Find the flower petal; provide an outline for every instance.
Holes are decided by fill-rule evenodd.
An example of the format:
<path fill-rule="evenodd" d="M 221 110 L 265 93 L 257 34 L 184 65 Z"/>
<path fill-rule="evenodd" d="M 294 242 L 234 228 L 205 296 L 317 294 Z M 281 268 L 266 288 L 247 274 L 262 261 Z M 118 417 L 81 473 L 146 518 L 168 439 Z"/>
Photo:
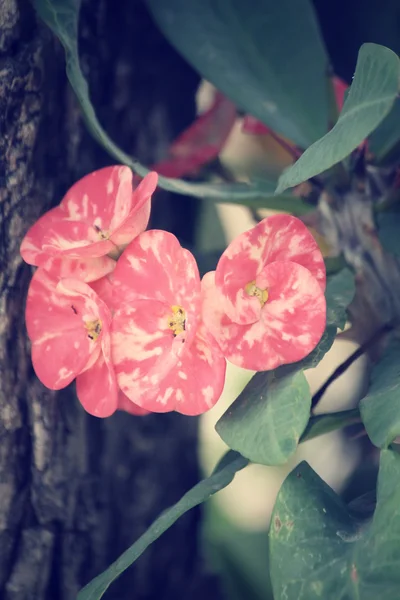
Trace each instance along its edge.
<path fill-rule="evenodd" d="M 65 212 L 65 218 L 74 221 L 78 221 L 99 229 L 110 234 L 125 220 L 131 211 L 132 203 L 132 172 L 128 167 L 119 165 L 102 168 L 87 175 L 74 184 L 69 190 L 61 202 L 59 207 Z"/>
<path fill-rule="evenodd" d="M 111 360 L 110 345 L 110 335 L 105 335 L 102 340 L 101 347 L 102 350 L 96 362 L 88 369 L 77 376 L 76 381 L 76 389 L 78 398 L 85 410 L 90 414 L 100 418 L 104 418 L 113 414 L 118 409 L 118 393 L 119 393 L 114 370 Z"/>
<path fill-rule="evenodd" d="M 139 406 L 133 402 L 119 389 L 118 402 L 118 410 L 124 411 L 136 416 L 144 416 L 149 414 L 151 412 Z"/>
<path fill-rule="evenodd" d="M 155 369 L 149 374 L 139 380 L 131 380 L 129 385 L 122 388 L 128 397 L 140 406 L 152 412 L 166 412 L 175 411 L 188 415 L 199 415 L 211 409 L 221 396 L 225 380 L 226 362 L 216 342 L 209 334 L 204 326 L 200 326 L 191 344 L 186 345 L 178 360 L 174 361 L 169 357 L 165 357 L 169 368 L 159 372 Z M 122 378 L 118 380 L 121 386 Z"/>
<path fill-rule="evenodd" d="M 39 266 L 48 259 L 49 255 L 42 250 L 43 239 L 47 232 L 52 229 L 54 223 L 62 219 L 63 218 L 63 214 L 59 207 L 56 207 L 42 215 L 34 225 L 29 229 L 22 242 L 20 248 L 20 252 L 23 259 L 27 263 L 35 266 Z"/>
<path fill-rule="evenodd" d="M 152 300 L 138 300 L 134 303 L 124 304 L 115 314 L 112 321 L 111 336 L 112 359 L 116 373 L 119 387 L 133 402 L 138 403 L 130 391 L 133 385 L 140 379 L 145 388 L 154 387 L 161 378 L 175 365 L 179 358 L 180 347 L 184 345 L 180 336 L 174 337 L 172 330 L 168 328 L 168 323 L 170 308 L 168 304 Z"/>
<path fill-rule="evenodd" d="M 115 292 L 115 302 L 120 304 L 124 302 L 133 302 L 139 299 L 153 299 L 171 306 L 175 305 L 182 306 L 186 313 L 186 330 L 187 338 L 194 334 L 197 325 L 200 312 L 200 279 L 197 264 L 192 254 L 187 250 L 181 247 L 176 237 L 168 232 L 156 230 L 151 230 L 142 233 L 130 243 L 119 259 L 112 279 Z"/>
<path fill-rule="evenodd" d="M 213 103 L 209 109 L 195 120 L 193 124 L 180 135 L 170 146 L 166 159 L 158 163 L 154 167 L 159 173 L 165 176 L 178 178 L 188 174 L 196 173 L 201 166 L 216 158 L 224 146 L 235 123 L 237 114 L 236 106 L 220 92 L 216 92 Z"/>
<path fill-rule="evenodd" d="M 323 257 L 315 240 L 304 224 L 298 218 L 285 214 L 277 214 L 263 220 L 253 228 L 239 236 L 230 244 L 221 257 L 216 268 L 215 282 L 224 299 L 224 309 L 227 315 L 235 322 L 241 324 L 250 324 L 256 322 L 260 315 L 261 305 L 257 298 L 248 295 L 245 291 L 246 285 L 255 280 L 268 263 L 276 261 L 290 261 L 299 264 L 308 269 L 324 291 L 326 280 L 326 272 Z"/>
<path fill-rule="evenodd" d="M 51 389 L 60 389 L 68 385 L 85 366 L 96 346 L 96 342 L 88 337 L 88 333 L 83 321 L 83 317 L 87 312 L 87 298 L 79 293 L 66 295 L 57 289 L 59 279 L 39 268 L 32 278 L 28 292 L 26 311 L 26 323 L 29 336 L 32 342 L 32 361 L 36 374 L 45 386 Z M 95 295 L 86 284 L 81 284 Z"/>
<path fill-rule="evenodd" d="M 78 279 L 87 283 L 92 282 L 105 277 L 113 271 L 116 265 L 115 261 L 107 256 L 93 258 L 79 258 L 50 257 L 43 261 L 42 268 L 55 276 L 61 278 L 71 278 Z"/>
<path fill-rule="evenodd" d="M 101 234 L 96 231 L 93 226 L 81 221 L 76 221 L 65 218 L 61 220 L 55 220 L 52 224 L 51 229 L 44 234 L 42 244 L 42 250 L 49 256 L 66 256 L 74 258 L 85 257 L 98 257 L 103 256 L 111 252 L 116 248 L 110 240 L 101 238 Z"/>
<path fill-rule="evenodd" d="M 203 318 L 206 325 L 219 344 L 223 354 L 229 361 L 238 366 L 255 371 L 269 370 L 285 364 L 299 361 L 313 350 L 322 336 L 326 322 L 326 304 L 324 295 L 318 282 L 304 266 L 288 262 L 273 262 L 266 266 L 262 274 L 263 280 L 269 291 L 269 297 L 261 312 L 260 320 L 252 324 L 242 325 L 233 322 L 224 311 L 224 299 L 214 282 L 214 273 L 208 273 L 203 279 Z"/>
<path fill-rule="evenodd" d="M 146 229 L 149 220 L 151 207 L 151 197 L 156 189 L 158 181 L 158 175 L 154 172 L 149 172 L 141 181 L 136 175 L 133 179 L 133 183 L 137 185 L 136 189 L 134 190 L 131 205 L 131 210 L 125 219 L 116 227 L 114 223 L 110 224 L 112 232 L 111 239 L 116 246 L 123 246 L 127 244 Z"/>
<path fill-rule="evenodd" d="M 121 303 L 116 301 L 114 291 L 114 287 L 112 283 L 113 279 L 112 272 L 110 274 L 97 280 L 90 283 L 90 286 L 107 306 L 111 312 L 118 309 Z"/>

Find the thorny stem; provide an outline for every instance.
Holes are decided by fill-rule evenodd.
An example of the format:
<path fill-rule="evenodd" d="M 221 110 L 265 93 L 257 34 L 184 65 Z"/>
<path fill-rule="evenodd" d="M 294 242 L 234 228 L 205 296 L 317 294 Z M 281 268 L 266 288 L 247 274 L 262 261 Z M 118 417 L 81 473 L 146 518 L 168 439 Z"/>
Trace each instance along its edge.
<path fill-rule="evenodd" d="M 363 344 L 348 357 L 345 361 L 340 364 L 319 389 L 312 398 L 311 408 L 314 410 L 330 385 L 337 379 L 360 357 L 370 348 L 376 344 L 382 337 L 393 330 L 394 328 L 393 324 L 387 323 L 379 329 Z"/>

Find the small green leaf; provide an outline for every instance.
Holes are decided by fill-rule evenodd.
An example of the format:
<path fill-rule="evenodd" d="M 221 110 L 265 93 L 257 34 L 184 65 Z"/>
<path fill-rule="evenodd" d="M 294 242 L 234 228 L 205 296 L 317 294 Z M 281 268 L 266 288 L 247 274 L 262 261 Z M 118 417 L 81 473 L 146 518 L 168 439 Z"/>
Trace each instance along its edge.
<path fill-rule="evenodd" d="M 270 530 L 270 566 L 274 597 L 289 600 L 345 599 L 364 600 L 395 600 L 398 596 L 400 581 L 400 556 L 398 542 L 400 535 L 400 488 L 398 484 L 400 476 L 400 455 L 387 449 L 381 453 L 377 495 L 377 504 L 372 521 L 357 522 L 342 501 L 316 473 L 306 463 L 302 463 L 294 469 L 285 481 L 280 491 L 272 514 Z"/>
<path fill-rule="evenodd" d="M 272 129 L 304 148 L 324 134 L 328 126 L 328 88 L 327 84 L 328 60 L 318 28 L 311 2 L 307 0 L 281 0 L 277 2 L 270 0 L 252 0 L 251 6 L 241 0 L 156 0 L 149 0 L 148 4 L 158 25 L 169 40 L 196 69 L 241 108 L 256 117 Z"/>
<path fill-rule="evenodd" d="M 376 215 L 379 239 L 384 249 L 389 253 L 400 256 L 400 212 L 382 212 Z"/>
<path fill-rule="evenodd" d="M 239 451 L 253 462 L 268 465 L 284 465 L 296 450 L 300 437 L 306 426 L 309 418 L 311 403 L 311 395 L 309 386 L 303 372 L 299 371 L 282 377 L 278 376 L 278 370 L 257 373 L 216 425 L 216 431 L 229 447 Z"/>
<path fill-rule="evenodd" d="M 361 417 L 369 437 L 374 444 L 381 448 L 388 447 L 400 433 L 400 340 L 394 338 L 388 346 L 382 358 L 372 370 L 370 387 L 367 394 L 360 402 Z"/>
<path fill-rule="evenodd" d="M 400 151 L 400 99 L 397 98 L 394 105 L 389 113 L 375 131 L 370 136 L 368 140 L 368 147 L 369 151 L 373 156 L 376 162 L 385 164 L 391 162 L 396 158 L 397 158 Z"/>
<path fill-rule="evenodd" d="M 139 539 L 129 548 L 107 569 L 88 584 L 79 592 L 77 600 L 99 600 L 104 594 L 115 579 L 119 576 L 140 557 L 150 544 L 156 540 L 186 512 L 205 501 L 211 496 L 231 483 L 236 473 L 247 466 L 249 461 L 235 452 L 229 451 L 221 460 L 211 476 L 201 481 L 183 496 L 180 501 L 162 513 Z"/>
<path fill-rule="evenodd" d="M 338 273 L 328 278 L 326 291 L 327 309 L 327 325 L 334 325 L 342 330 L 346 324 L 347 318 L 346 309 L 353 299 L 355 292 L 355 286 L 354 275 L 347 267 Z"/>
<path fill-rule="evenodd" d="M 375 44 L 367 43 L 361 47 L 358 58 L 353 82 L 338 120 L 332 130 L 308 148 L 295 164 L 284 171 L 279 180 L 276 192 L 280 193 L 289 188 L 297 185 L 325 171 L 345 158 L 360 145 L 363 140 L 374 131 L 389 112 L 393 105 L 399 89 L 400 71 L 400 61 L 396 54 L 389 49 Z"/>
<path fill-rule="evenodd" d="M 300 442 L 304 442 L 339 429 L 349 426 L 360 421 L 360 414 L 358 408 L 344 411 L 340 411 L 312 416 L 311 417 L 301 437 Z"/>
<path fill-rule="evenodd" d="M 144 176 L 149 172 L 148 168 L 135 161 L 112 141 L 98 120 L 93 106 L 90 100 L 88 86 L 80 68 L 77 42 L 78 20 L 80 4 L 80 0 L 33 0 L 33 4 L 40 17 L 60 40 L 65 50 L 67 76 L 80 104 L 85 121 L 89 131 L 96 141 L 114 158 L 119 162 L 128 166 L 139 175 Z M 241 183 L 226 184 L 208 183 L 193 183 L 178 179 L 168 178 L 159 176 L 159 186 L 164 189 L 179 194 L 188 195 L 219 202 L 225 202 L 242 204 L 255 208 L 270 208 L 301 215 L 314 210 L 313 206 L 289 194 L 278 196 L 274 196 L 275 183 L 263 180 L 257 181 L 253 184 Z"/>

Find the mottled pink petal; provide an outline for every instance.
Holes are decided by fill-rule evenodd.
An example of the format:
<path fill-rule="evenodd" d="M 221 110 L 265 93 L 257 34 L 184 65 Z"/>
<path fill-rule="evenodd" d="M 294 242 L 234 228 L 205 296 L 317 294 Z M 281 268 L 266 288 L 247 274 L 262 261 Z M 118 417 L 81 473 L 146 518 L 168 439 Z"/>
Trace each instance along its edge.
<path fill-rule="evenodd" d="M 169 304 L 152 300 L 137 300 L 133 303 L 125 303 L 115 314 L 112 322 L 111 337 L 112 359 L 116 372 L 119 388 L 134 402 L 139 404 L 129 391 L 135 382 L 141 379 L 144 387 L 154 387 L 177 362 L 185 344 L 183 334 L 174 337 L 173 331 L 168 327 L 171 308 Z"/>
<path fill-rule="evenodd" d="M 319 342 L 325 327 L 326 319 L 326 302 L 321 286 L 308 270 L 300 265 L 286 261 L 269 263 L 260 276 L 263 284 L 268 288 L 269 294 L 268 300 L 262 308 L 259 320 L 249 325 L 241 325 L 233 322 L 224 311 L 224 298 L 214 283 L 214 273 L 208 273 L 203 279 L 203 317 L 205 324 L 218 343 L 225 357 L 234 364 L 247 369 L 259 371 L 272 369 L 287 363 L 297 362 L 309 354 Z"/>
<path fill-rule="evenodd" d="M 75 258 L 53 257 L 48 258 L 42 262 L 42 268 L 57 277 L 62 278 L 71 278 L 78 279 L 87 283 L 92 282 L 105 277 L 113 271 L 117 262 L 107 256 L 94 258 Z"/>
<path fill-rule="evenodd" d="M 139 406 L 133 402 L 119 389 L 118 400 L 118 410 L 124 411 L 136 416 L 144 416 L 149 414 L 151 412 Z"/>
<path fill-rule="evenodd" d="M 132 172 L 127 166 L 110 166 L 90 173 L 78 181 L 70 188 L 61 202 L 60 208 L 64 211 L 66 219 L 78 221 L 97 228 L 103 232 L 110 234 L 112 228 L 116 229 L 127 217 L 130 213 L 132 205 Z"/>
<path fill-rule="evenodd" d="M 127 244 L 139 234 L 145 230 L 149 221 L 151 206 L 151 198 L 156 189 L 158 181 L 158 175 L 154 172 L 150 172 L 141 180 L 135 175 L 133 179 L 133 185 L 136 186 L 133 193 L 130 213 L 127 216 L 116 228 L 112 223 L 111 229 L 112 231 L 111 239 L 113 243 L 119 246 L 123 246 Z"/>
<path fill-rule="evenodd" d="M 115 302 L 120 304 L 124 302 L 132 302 L 138 299 L 152 299 L 165 303 L 170 306 L 182 306 L 186 313 L 186 332 L 188 337 L 194 334 L 200 311 L 200 279 L 197 264 L 192 254 L 187 250 L 181 247 L 176 237 L 170 233 L 157 230 L 151 230 L 142 233 L 130 243 L 119 259 L 112 279 L 115 292 Z"/>
<path fill-rule="evenodd" d="M 78 258 L 81 257 L 99 257 L 108 254 L 114 250 L 115 246 L 110 240 L 101 238 L 101 234 L 95 230 L 93 226 L 81 221 L 75 221 L 67 219 L 54 221 L 51 228 L 43 235 L 42 248 L 43 252 L 50 256 L 55 256 L 59 255 Z"/>
<path fill-rule="evenodd" d="M 85 325 L 85 321 L 99 319 L 99 313 L 95 299 L 95 294 L 84 282 L 78 282 L 82 287 L 78 290 L 69 289 L 66 295 L 59 286 L 60 282 L 56 277 L 39 268 L 33 276 L 28 292 L 26 311 L 26 322 L 28 334 L 32 342 L 32 360 L 35 371 L 42 383 L 51 389 L 60 389 L 70 383 L 89 361 L 90 356 L 95 349 L 97 342 L 88 337 L 88 331 Z"/>
<path fill-rule="evenodd" d="M 96 362 L 88 369 L 77 376 L 76 381 L 76 389 L 78 398 L 85 410 L 90 414 L 100 418 L 104 418 L 113 414 L 118 409 L 118 389 L 114 369 L 111 361 L 110 346 L 110 335 L 104 335 L 101 344 L 101 352 Z"/>
<path fill-rule="evenodd" d="M 191 345 L 186 346 L 178 361 L 171 362 L 167 356 L 168 369 L 154 370 L 142 379 L 127 379 L 126 374 L 118 379 L 120 385 L 127 396 L 140 406 L 152 412 L 164 412 L 175 411 L 188 415 L 199 415 L 212 408 L 221 396 L 225 380 L 226 362 L 217 344 L 204 327 L 200 325 Z M 125 387 L 120 383 L 128 383 Z"/>
<path fill-rule="evenodd" d="M 324 260 L 318 245 L 305 225 L 298 218 L 285 214 L 277 214 L 264 219 L 253 228 L 234 239 L 222 255 L 217 265 L 215 281 L 224 298 L 224 309 L 227 315 L 234 321 L 240 324 L 252 324 L 259 318 L 261 306 L 257 298 L 248 295 L 245 290 L 246 285 L 255 280 L 257 276 L 265 267 L 269 263 L 275 261 L 288 261 L 295 262 L 307 268 L 320 284 L 322 290 L 325 290 L 326 276 Z"/>
<path fill-rule="evenodd" d="M 35 266 L 39 266 L 48 259 L 48 254 L 42 251 L 43 238 L 52 228 L 54 223 L 62 219 L 63 218 L 63 214 L 59 207 L 56 207 L 47 212 L 39 218 L 39 220 L 29 229 L 22 242 L 20 248 L 20 252 L 23 259 L 27 263 Z"/>
<path fill-rule="evenodd" d="M 117 310 L 120 306 L 121 302 L 116 301 L 115 297 L 114 288 L 112 283 L 113 279 L 113 273 L 108 275 L 90 283 L 90 286 L 102 300 L 107 306 L 111 311 Z"/>
<path fill-rule="evenodd" d="M 237 112 L 235 105 L 221 93 L 217 92 L 212 106 L 204 113 L 187 129 L 179 136 L 169 148 L 168 157 L 155 165 L 154 169 L 164 176 L 177 178 L 189 174 L 196 173 L 201 166 L 216 158 L 221 151 L 235 123 Z"/>

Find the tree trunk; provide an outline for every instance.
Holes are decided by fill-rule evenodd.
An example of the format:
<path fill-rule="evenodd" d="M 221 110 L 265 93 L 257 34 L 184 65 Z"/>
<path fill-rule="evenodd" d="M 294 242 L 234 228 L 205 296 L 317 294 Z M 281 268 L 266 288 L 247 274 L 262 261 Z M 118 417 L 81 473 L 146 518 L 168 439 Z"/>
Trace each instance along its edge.
<path fill-rule="evenodd" d="M 58 203 L 69 186 L 86 173 L 114 162 L 92 140 L 84 128 L 77 103 L 66 81 L 62 47 L 40 22 L 27 0 L 0 0 L 0 152 L 1 162 L 0 217 L 0 597 L 5 600 L 72 600 L 82 586 L 106 567 L 142 533 L 160 512 L 175 501 L 199 479 L 196 450 L 197 420 L 173 414 L 134 417 L 120 412 L 105 421 L 88 416 L 77 402 L 73 386 L 56 394 L 44 388 L 33 373 L 23 315 L 25 299 L 32 270 L 20 260 L 19 247 L 23 235 L 41 214 Z M 113 139 L 126 150 L 148 164 L 159 159 L 172 138 L 192 120 L 197 77 L 173 51 L 158 32 L 140 1 L 87 0 L 82 7 L 80 33 L 81 59 L 100 120 Z M 206 573 L 198 549 L 199 511 L 192 511 L 166 534 L 113 586 L 108 597 L 144 599 L 218 597 L 215 579 Z M 168 228 L 190 242 L 195 204 L 187 199 L 176 199 L 160 194 L 155 201 L 153 223 Z M 184 213 L 186 230 L 175 216 Z"/>

